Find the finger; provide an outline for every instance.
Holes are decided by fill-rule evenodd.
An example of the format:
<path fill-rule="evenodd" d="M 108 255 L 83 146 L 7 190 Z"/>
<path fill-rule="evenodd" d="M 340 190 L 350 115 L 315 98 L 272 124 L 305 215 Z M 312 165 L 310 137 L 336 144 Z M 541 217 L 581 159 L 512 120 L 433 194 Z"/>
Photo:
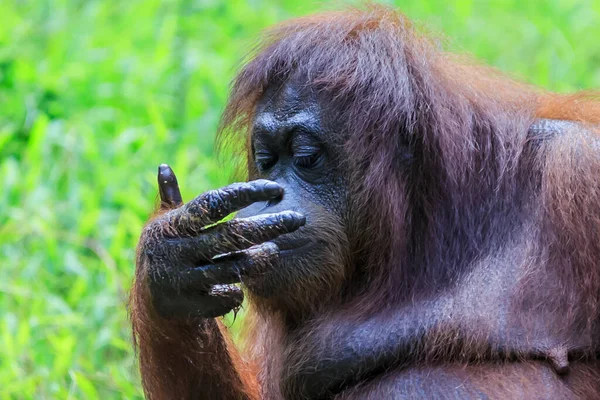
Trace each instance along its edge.
<path fill-rule="evenodd" d="M 234 309 L 240 307 L 243 301 L 244 297 L 243 293 L 239 287 L 232 285 L 217 285 L 212 288 L 208 294 L 178 293 L 174 292 L 170 295 L 158 297 L 154 305 L 158 312 L 166 318 L 214 318 L 222 316 Z"/>
<path fill-rule="evenodd" d="M 213 226 L 200 232 L 194 236 L 175 237 L 164 241 L 166 254 L 176 254 L 181 258 L 194 263 L 204 263 L 219 254 L 232 252 L 249 248 L 255 245 L 274 239 L 279 236 L 296 230 L 305 224 L 305 218 L 302 214 L 291 211 L 286 211 L 274 214 L 268 214 L 247 218 L 236 219 Z"/>
<path fill-rule="evenodd" d="M 183 202 L 176 176 L 170 166 L 166 164 L 161 164 L 158 168 L 158 172 L 157 181 L 158 181 L 161 209 L 170 209 L 179 207 Z"/>
<path fill-rule="evenodd" d="M 203 226 L 215 223 L 232 213 L 248 206 L 256 202 L 269 200 L 283 196 L 283 188 L 275 182 L 261 179 L 255 181 L 240 183 L 235 183 L 220 189 L 210 191 L 196 198 L 185 205 L 184 209 L 192 218 L 195 223 Z"/>
<path fill-rule="evenodd" d="M 241 282 L 242 277 L 246 275 L 258 274 L 275 261 L 279 254 L 279 249 L 273 242 L 266 242 L 242 251 L 217 256 L 212 259 L 212 263 L 186 270 L 182 274 L 181 284 L 183 289 L 189 289 L 196 288 L 200 290 L 219 284 L 231 284 Z"/>
<path fill-rule="evenodd" d="M 219 254 L 244 249 L 276 238 L 281 235 L 295 231 L 305 224 L 306 220 L 303 214 L 292 211 L 285 211 L 278 213 L 266 214 L 245 218 L 234 219 L 211 227 L 203 231 L 201 235 L 197 237 L 188 239 L 191 246 L 195 247 L 197 253 L 202 254 L 207 257 L 212 257 Z"/>
<path fill-rule="evenodd" d="M 175 238 L 180 237 L 193 237 L 199 235 L 206 226 L 216 223 L 231 213 L 259 201 L 267 201 L 282 196 L 284 190 L 275 182 L 262 179 L 249 182 L 232 184 L 223 188 L 207 192 L 178 208 L 165 213 L 160 219 L 156 219 L 153 223 L 157 230 L 165 237 Z"/>
<path fill-rule="evenodd" d="M 235 309 L 236 309 L 242 305 L 244 297 L 243 293 L 240 287 L 232 285 L 215 285 L 210 292 L 207 301 L 207 308 L 202 311 L 202 315 L 206 318 L 214 318 L 222 316 Z"/>

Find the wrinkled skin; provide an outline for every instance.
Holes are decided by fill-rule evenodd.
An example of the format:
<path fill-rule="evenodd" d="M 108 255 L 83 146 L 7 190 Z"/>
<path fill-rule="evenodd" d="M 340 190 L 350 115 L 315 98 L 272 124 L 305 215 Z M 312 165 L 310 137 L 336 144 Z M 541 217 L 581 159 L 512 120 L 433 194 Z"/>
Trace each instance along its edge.
<path fill-rule="evenodd" d="M 282 190 L 276 183 L 264 180 L 257 180 L 248 183 L 236 184 L 205 193 L 181 207 L 167 212 L 147 226 L 143 234 L 145 245 L 140 252 L 153 267 L 150 273 L 150 285 L 156 309 L 164 316 L 182 317 L 191 315 L 200 317 L 211 318 L 223 315 L 242 304 L 243 296 L 239 288 L 230 284 L 240 282 L 242 275 L 257 272 L 258 265 L 267 263 L 269 259 L 277 257 L 280 249 L 270 241 L 282 234 L 294 231 L 304 224 L 305 220 L 302 214 L 287 211 L 248 218 L 239 218 L 224 223 L 211 226 L 232 212 L 256 201 L 266 201 L 281 196 Z"/>
<path fill-rule="evenodd" d="M 150 287 L 155 308 L 163 317 L 181 320 L 187 317 L 214 318 L 239 307 L 244 297 L 236 282 L 245 285 L 255 305 L 269 304 L 269 311 L 279 307 L 293 318 L 285 321 L 286 349 L 282 369 L 272 368 L 265 380 L 280 382 L 281 393 L 270 397 L 307 398 L 388 398 L 391 393 L 421 393 L 431 398 L 484 398 L 495 394 L 503 398 L 569 397 L 572 393 L 565 383 L 570 380 L 583 382 L 596 375 L 597 361 L 585 364 L 595 338 L 583 337 L 570 330 L 558 333 L 549 327 L 560 316 L 531 311 L 523 324 L 517 319 L 505 325 L 494 318 L 515 318 L 510 308 L 521 293 L 514 285 L 516 272 L 511 268 L 524 268 L 511 257 L 529 242 L 512 242 L 505 236 L 498 237 L 502 252 L 491 259 L 473 267 L 470 277 L 453 291 L 450 282 L 423 293 L 423 298 L 356 320 L 338 303 L 307 317 L 297 304 L 314 306 L 340 296 L 351 260 L 352 212 L 349 203 L 348 177 L 341 148 L 345 139 L 335 112 L 327 110 L 328 100 L 304 89 L 300 76 L 281 86 L 270 86 L 259 103 L 252 130 L 249 182 L 235 184 L 201 195 L 182 206 L 174 174 L 164 166 L 158 177 L 162 203 L 171 209 L 151 222 L 144 230 L 139 251 L 149 269 Z M 429 347 L 456 348 L 447 365 L 415 366 Z M 536 138 L 532 146 L 550 143 L 557 131 L 569 129 L 557 122 L 541 122 L 530 129 Z M 479 365 L 462 366 L 473 358 L 489 362 Z M 407 145 L 402 163 L 414 157 Z M 237 210 L 236 219 L 218 222 Z M 490 280 L 489 271 L 499 271 L 497 280 Z M 525 236 L 532 242 L 536 239 L 530 232 Z M 525 375 L 531 384 L 519 383 Z M 470 345 L 463 348 L 458 336 Z M 516 358 L 528 361 L 515 364 Z M 481 299 L 487 299 L 484 311 Z"/>
<path fill-rule="evenodd" d="M 338 274 L 343 261 L 336 257 L 341 244 L 332 242 L 332 236 L 340 236 L 346 219 L 344 176 L 336 169 L 339 164 L 331 147 L 330 133 L 320 120 L 320 111 L 313 93 L 299 89 L 299 85 L 287 84 L 281 91 L 274 87 L 265 95 L 254 123 L 252 146 L 255 168 L 251 168 L 251 181 L 232 185 L 205 193 L 183 205 L 174 173 L 167 165 L 159 167 L 159 191 L 163 208 L 172 208 L 146 226 L 141 238 L 140 253 L 149 267 L 150 286 L 155 307 L 164 318 L 180 318 L 190 316 L 210 318 L 221 316 L 240 306 L 243 300 L 243 292 L 234 284 L 243 282 L 254 296 L 293 301 L 294 296 L 302 297 L 302 287 L 298 283 Z M 236 218 L 219 224 L 223 218 L 239 210 Z"/>

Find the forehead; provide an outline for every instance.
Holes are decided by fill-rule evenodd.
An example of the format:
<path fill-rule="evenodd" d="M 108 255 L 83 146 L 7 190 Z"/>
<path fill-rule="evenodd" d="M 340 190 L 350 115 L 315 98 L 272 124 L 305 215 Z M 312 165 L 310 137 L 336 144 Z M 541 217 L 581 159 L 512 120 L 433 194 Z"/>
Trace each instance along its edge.
<path fill-rule="evenodd" d="M 320 105 L 315 91 L 310 88 L 305 77 L 297 75 L 292 77 L 282 84 L 272 84 L 268 86 L 258 103 L 255 116 L 254 123 L 255 128 L 269 128 L 283 123 L 287 124 L 304 124 L 311 120 L 316 123 L 320 114 Z"/>

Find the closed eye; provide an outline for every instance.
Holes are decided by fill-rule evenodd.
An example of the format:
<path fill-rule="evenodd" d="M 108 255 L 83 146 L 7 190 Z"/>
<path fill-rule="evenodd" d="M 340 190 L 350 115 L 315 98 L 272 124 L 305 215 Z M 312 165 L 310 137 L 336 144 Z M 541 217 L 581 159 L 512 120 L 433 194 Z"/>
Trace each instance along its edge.
<path fill-rule="evenodd" d="M 277 156 L 272 153 L 263 151 L 259 151 L 255 153 L 255 161 L 259 169 L 263 171 L 267 170 L 271 168 L 276 164 L 278 160 Z"/>
<path fill-rule="evenodd" d="M 318 165 L 321 158 L 322 153 L 319 151 L 314 153 L 306 155 L 294 155 L 294 165 L 300 168 L 308 169 L 313 168 Z"/>

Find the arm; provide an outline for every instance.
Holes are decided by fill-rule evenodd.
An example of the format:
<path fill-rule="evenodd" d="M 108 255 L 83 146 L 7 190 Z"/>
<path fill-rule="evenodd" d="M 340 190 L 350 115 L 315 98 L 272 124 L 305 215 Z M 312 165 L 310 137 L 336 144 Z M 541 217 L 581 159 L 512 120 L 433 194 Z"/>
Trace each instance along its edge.
<path fill-rule="evenodd" d="M 454 295 L 448 295 L 429 301 L 422 301 L 392 310 L 384 310 L 365 319 L 357 319 L 348 314 L 341 313 L 324 317 L 317 323 L 295 333 L 286 362 L 289 369 L 284 371 L 283 391 L 299 398 L 321 399 L 330 397 L 356 384 L 392 370 L 400 370 L 420 363 L 463 362 L 510 359 L 514 360 L 531 359 L 547 360 L 558 374 L 565 374 L 569 368 L 569 357 L 585 359 L 593 348 L 588 338 L 569 334 L 565 336 L 548 329 L 532 330 L 509 318 L 508 322 L 502 322 L 502 313 L 491 309 L 489 315 L 478 313 L 469 302 L 463 302 Z M 548 319 L 546 315 L 541 315 L 537 321 L 542 323 Z M 534 320 L 537 316 L 531 315 L 526 320 Z"/>
<path fill-rule="evenodd" d="M 241 359 L 222 324 L 216 318 L 242 305 L 243 294 L 235 284 L 248 274 L 257 273 L 278 255 L 278 248 L 269 241 L 281 234 L 297 229 L 303 221 L 298 214 L 286 212 L 243 219 L 235 219 L 221 224 L 213 225 L 229 214 L 257 201 L 265 201 L 281 194 L 281 188 L 272 182 L 262 180 L 234 185 L 202 195 L 180 207 L 181 199 L 175 178 L 168 165 L 159 168 L 159 182 L 162 213 L 144 228 L 138 248 L 136 276 L 130 299 L 130 309 L 135 345 L 139 353 L 142 382 L 148 399 L 258 399 L 259 393 L 255 371 Z"/>
<path fill-rule="evenodd" d="M 288 356 L 285 364 L 292 367 L 284 372 L 283 389 L 284 393 L 294 393 L 299 398 L 328 398 L 344 389 L 392 368 L 399 368 L 412 362 L 422 353 L 426 332 L 431 331 L 438 321 L 437 316 L 425 307 L 419 309 L 405 310 L 396 312 L 388 310 L 359 321 L 354 319 L 351 315 L 341 314 L 328 316 L 315 325 L 297 332 L 294 338 L 296 342 Z M 425 314 L 419 314 L 420 309 Z"/>
<path fill-rule="evenodd" d="M 175 321 L 163 318 L 153 312 L 152 306 L 141 303 L 149 298 L 149 293 L 139 293 L 146 290 L 144 283 L 137 283 L 132 295 L 132 314 L 135 343 L 138 353 L 143 387 L 147 398 L 153 400 L 210 398 L 215 399 L 259 399 L 258 389 L 253 371 L 241 359 L 229 339 L 220 321 L 210 318 L 194 318 L 187 320 Z"/>
<path fill-rule="evenodd" d="M 534 206 L 547 202 L 546 209 L 555 216 L 544 221 L 542 232 L 548 232 L 548 220 L 559 220 L 558 231 L 565 242 L 554 242 L 554 238 L 537 238 L 533 229 L 497 240 L 504 245 L 503 253 L 497 250 L 492 254 L 479 256 L 481 264 L 470 265 L 465 262 L 464 271 L 471 271 L 472 278 L 464 280 L 435 300 L 416 302 L 361 319 L 353 319 L 352 312 L 328 316 L 304 331 L 297 333 L 296 341 L 286 363 L 293 367 L 284 374 L 285 393 L 302 393 L 311 398 L 320 398 L 384 371 L 412 365 L 428 357 L 437 360 L 522 358 L 547 360 L 558 374 L 567 373 L 570 359 L 590 354 L 598 348 L 597 335 L 591 336 L 585 328 L 573 321 L 597 320 L 597 307 L 592 314 L 583 306 L 588 300 L 580 300 L 582 305 L 566 306 L 589 291 L 589 303 L 593 305 L 598 292 L 593 285 L 595 258 L 599 243 L 591 233 L 598 232 L 597 221 L 590 217 L 592 209 L 598 209 L 596 175 L 580 173 L 597 169 L 598 139 L 575 123 L 567 121 L 538 120 L 529 130 L 527 147 L 527 173 L 537 173 L 541 167 L 552 196 L 547 200 L 529 194 Z M 574 246 L 567 249 L 553 247 L 554 253 L 569 255 L 550 265 L 544 247 L 548 243 L 555 246 Z M 566 273 L 570 280 L 577 273 L 581 280 L 571 283 L 554 274 L 556 270 L 578 267 L 582 270 Z M 523 226 L 530 226 L 538 222 L 534 213 L 529 213 L 533 221 Z M 552 161 L 545 167 L 545 157 Z M 574 309 L 579 315 L 569 315 Z M 523 179 L 534 179 L 526 175 Z"/>

